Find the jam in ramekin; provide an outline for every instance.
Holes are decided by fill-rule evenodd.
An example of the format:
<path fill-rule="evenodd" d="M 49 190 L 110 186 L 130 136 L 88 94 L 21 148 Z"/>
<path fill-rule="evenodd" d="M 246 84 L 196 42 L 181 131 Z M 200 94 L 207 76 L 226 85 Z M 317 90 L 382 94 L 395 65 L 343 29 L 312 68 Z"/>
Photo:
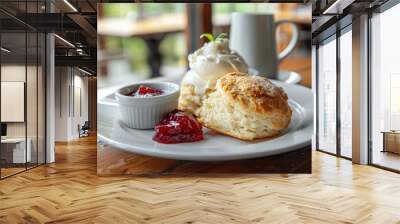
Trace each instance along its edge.
<path fill-rule="evenodd" d="M 149 97 L 154 96 L 158 96 L 163 94 L 163 91 L 158 89 L 154 89 L 149 87 L 143 86 L 145 85 L 140 85 L 138 89 L 127 94 L 127 96 L 131 96 L 139 98 Z"/>

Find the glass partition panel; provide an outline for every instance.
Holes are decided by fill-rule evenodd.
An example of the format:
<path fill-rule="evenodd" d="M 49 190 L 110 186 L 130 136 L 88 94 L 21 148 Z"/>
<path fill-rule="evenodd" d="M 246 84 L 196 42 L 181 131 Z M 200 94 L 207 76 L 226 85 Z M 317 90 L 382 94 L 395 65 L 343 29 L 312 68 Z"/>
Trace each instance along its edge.
<path fill-rule="evenodd" d="M 45 162 L 45 94 L 46 90 L 45 79 L 45 66 L 46 54 L 45 45 L 46 43 L 45 34 L 36 29 L 5 13 L 0 12 L 0 40 L 1 52 L 0 63 L 1 71 L 0 79 L 1 83 L 0 88 L 1 104 L 0 108 L 1 116 L 0 173 L 0 178 L 6 177 L 36 166 Z M 38 1 L 34 1 L 1 1 L 0 7 L 7 7 L 11 10 L 15 10 L 21 16 L 27 15 L 26 13 L 44 13 L 45 0 Z M 32 19 L 38 19 L 35 15 Z"/>
<path fill-rule="evenodd" d="M 1 161 L 2 171 L 1 169 L 2 178 L 26 170 L 26 162 L 30 162 L 31 154 L 26 139 L 27 128 L 26 123 L 26 80 L 27 70 L 26 61 L 27 57 L 26 46 L 26 32 L 11 32 L 7 33 L 3 32 L 1 34 L 1 82 L 1 104 L 0 108 L 1 112 L 2 136 L 1 143 Z"/>
<path fill-rule="evenodd" d="M 40 53 L 39 48 L 41 39 L 37 30 L 27 28 L 27 49 L 28 55 L 27 68 L 27 141 L 31 149 L 31 162 L 27 163 L 28 168 L 34 167 L 38 165 L 39 155 L 39 134 L 38 136 L 39 128 L 39 72 L 40 56 L 39 58 Z M 42 8 L 45 6 L 44 2 L 38 1 L 27 1 L 26 12 L 31 14 L 42 13 L 44 12 L 45 8 Z M 35 23 L 38 23 L 39 17 L 34 15 L 30 20 L 36 20 Z"/>
<path fill-rule="evenodd" d="M 27 108 L 26 106 L 27 116 L 27 148 L 30 152 L 30 159 L 27 164 L 28 169 L 37 165 L 38 152 L 37 154 L 38 146 L 37 136 L 38 128 L 38 118 L 37 120 L 38 112 L 37 102 L 38 96 L 38 90 L 37 86 L 38 74 L 38 65 L 37 67 L 38 59 L 38 51 L 37 47 L 38 43 L 38 36 L 36 32 L 27 32 L 27 51 L 28 55 L 27 68 L 27 78 L 26 82 L 27 90 L 26 96 L 27 96 L 26 100 Z"/>
<path fill-rule="evenodd" d="M 398 52 L 400 52 L 400 47 L 399 43 L 400 37 L 400 32 L 393 27 L 398 27 L 398 21 L 400 21 L 400 3 L 382 13 L 374 15 L 371 19 L 371 27 L 372 31 L 371 44 L 371 58 L 372 62 L 371 83 L 370 116 L 371 124 L 371 159 L 373 164 L 386 167 L 391 169 L 400 170 L 400 105 L 399 101 L 400 91 L 400 64 L 398 58 Z"/>
<path fill-rule="evenodd" d="M 340 36 L 340 100 L 340 149 L 341 155 L 350 158 L 352 157 L 352 34 L 351 30 Z"/>
<path fill-rule="evenodd" d="M 318 121 L 318 138 L 317 140 L 318 144 L 317 146 L 319 150 L 321 150 L 332 153 L 336 153 L 336 97 L 337 93 L 336 88 L 336 41 L 335 39 L 319 46 L 318 51 Z"/>

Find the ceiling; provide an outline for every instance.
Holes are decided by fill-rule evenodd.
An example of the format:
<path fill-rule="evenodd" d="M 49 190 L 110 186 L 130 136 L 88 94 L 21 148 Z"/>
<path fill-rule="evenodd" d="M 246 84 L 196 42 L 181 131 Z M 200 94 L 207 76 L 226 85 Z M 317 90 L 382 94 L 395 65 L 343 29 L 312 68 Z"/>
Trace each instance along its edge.
<path fill-rule="evenodd" d="M 36 57 L 36 52 L 41 50 L 45 44 L 37 44 L 36 36 L 42 33 L 47 32 L 56 33 L 58 37 L 55 38 L 56 65 L 69 65 L 81 67 L 96 73 L 97 55 L 96 56 L 97 35 L 96 31 L 97 23 L 97 17 L 96 6 L 98 1 L 92 0 L 47 0 L 47 6 L 45 0 L 0 0 L 0 25 L 2 33 L 1 37 L 3 46 L 11 50 L 7 55 L 8 60 L 23 60 L 26 55 L 28 59 Z M 6 55 L 3 51 L 1 55 Z"/>
<path fill-rule="evenodd" d="M 1 42 L 3 47 L 10 50 L 10 52 L 2 52 L 2 62 L 11 63 L 24 63 L 27 59 L 29 64 L 31 62 L 36 64 L 37 57 L 43 54 L 38 53 L 44 50 L 44 41 L 39 41 L 43 39 L 43 34 L 33 33 L 27 33 L 27 35 L 22 35 L 19 33 L 1 33 Z"/>
<path fill-rule="evenodd" d="M 389 1 L 387 0 L 317 0 L 312 3 L 312 31 L 313 43 L 316 43 L 330 36 L 339 30 L 350 24 L 353 18 L 358 16 L 363 13 L 369 12 L 382 5 Z"/>

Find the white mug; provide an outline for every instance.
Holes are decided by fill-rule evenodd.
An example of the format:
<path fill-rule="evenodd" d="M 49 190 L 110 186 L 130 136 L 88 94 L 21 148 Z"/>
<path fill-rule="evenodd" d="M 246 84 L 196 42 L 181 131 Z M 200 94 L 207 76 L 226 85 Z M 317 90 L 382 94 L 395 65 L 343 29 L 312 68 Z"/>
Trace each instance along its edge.
<path fill-rule="evenodd" d="M 239 53 L 244 59 L 250 68 L 257 70 L 260 75 L 270 78 L 277 79 L 278 68 L 278 64 L 294 50 L 298 41 L 299 33 L 297 26 L 294 22 L 283 20 L 282 21 L 274 22 L 274 18 L 273 14 L 240 13 L 233 13 L 231 18 L 230 39 L 230 48 Z M 293 31 L 292 39 L 284 50 L 278 54 L 276 50 L 276 27 L 284 23 L 291 24 Z"/>

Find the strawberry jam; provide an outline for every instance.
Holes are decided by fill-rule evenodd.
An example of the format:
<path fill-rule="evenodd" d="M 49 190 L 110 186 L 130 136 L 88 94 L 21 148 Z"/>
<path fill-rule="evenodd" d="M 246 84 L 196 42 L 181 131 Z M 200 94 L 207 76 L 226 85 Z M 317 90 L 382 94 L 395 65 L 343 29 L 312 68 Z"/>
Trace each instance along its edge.
<path fill-rule="evenodd" d="M 143 98 L 141 97 L 157 96 L 162 94 L 163 92 L 161 90 L 155 89 L 149 87 L 143 86 L 145 85 L 140 85 L 138 89 L 127 94 L 129 96 L 138 97 Z"/>
<path fill-rule="evenodd" d="M 161 121 L 155 126 L 155 134 L 152 139 L 160 143 L 168 144 L 188 142 L 193 142 L 203 140 L 203 136 L 202 127 L 193 116 L 187 113 L 180 111 L 175 111 L 170 113 Z"/>

